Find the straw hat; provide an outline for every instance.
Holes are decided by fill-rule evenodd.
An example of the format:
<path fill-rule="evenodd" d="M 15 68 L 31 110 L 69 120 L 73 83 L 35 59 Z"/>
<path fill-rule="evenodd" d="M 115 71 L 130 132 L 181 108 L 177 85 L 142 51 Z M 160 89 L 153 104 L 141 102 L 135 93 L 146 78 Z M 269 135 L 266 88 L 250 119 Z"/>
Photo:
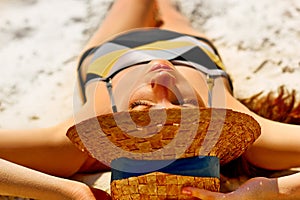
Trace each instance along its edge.
<path fill-rule="evenodd" d="M 125 157 L 142 160 L 157 160 L 186 158 L 198 156 L 217 156 L 220 160 L 220 164 L 222 165 L 238 157 L 257 139 L 260 134 L 260 125 L 249 115 L 228 109 L 204 108 L 172 108 L 170 109 L 152 109 L 144 111 L 132 111 L 106 114 L 80 122 L 68 130 L 67 135 L 74 144 L 80 149 L 87 152 L 92 156 L 102 162 L 110 165 L 111 161 L 121 157 Z M 200 177 L 194 178 L 194 181 L 185 182 L 185 178 L 191 181 L 188 177 L 178 178 L 180 183 L 194 185 L 198 187 L 217 191 L 219 187 L 219 181 L 214 178 L 209 179 Z M 116 190 L 125 183 L 132 186 L 131 182 L 127 180 L 112 183 L 112 193 L 114 199 L 119 199 Z M 179 188 L 183 184 L 176 184 Z M 151 174 L 157 176 L 161 173 Z"/>
<path fill-rule="evenodd" d="M 112 199 L 118 200 L 125 199 L 143 200 L 150 199 L 160 200 L 171 199 L 182 199 L 180 200 L 194 199 L 186 195 L 181 194 L 181 188 L 184 186 L 191 186 L 195 187 L 209 190 L 214 191 L 218 191 L 219 189 L 220 182 L 218 178 L 202 177 L 183 176 L 163 173 L 159 172 L 155 172 L 136 177 L 131 177 L 127 179 L 118 180 L 111 182 L 111 193 Z"/>

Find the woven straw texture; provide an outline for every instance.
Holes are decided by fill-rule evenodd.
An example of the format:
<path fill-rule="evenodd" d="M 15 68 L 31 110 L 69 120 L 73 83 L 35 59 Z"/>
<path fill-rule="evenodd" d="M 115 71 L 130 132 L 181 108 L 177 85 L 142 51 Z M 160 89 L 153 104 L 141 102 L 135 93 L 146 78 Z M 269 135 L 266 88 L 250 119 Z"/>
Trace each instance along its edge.
<path fill-rule="evenodd" d="M 147 111 L 138 111 L 122 112 L 98 116 L 84 121 L 72 127 L 68 130 L 67 135 L 76 146 L 83 151 L 87 151 L 90 155 L 103 162 L 109 165 L 112 160 L 121 157 L 127 157 L 135 159 L 156 160 L 184 158 L 202 155 L 216 156 L 220 158 L 220 165 L 224 164 L 240 156 L 255 140 L 260 134 L 260 126 L 251 116 L 238 112 L 226 109 L 209 109 L 205 108 L 195 109 L 188 108 L 182 109 L 155 109 Z M 123 200 L 132 199 L 136 200 L 159 199 L 190 199 L 190 197 L 181 194 L 181 188 L 186 185 L 193 186 L 214 191 L 219 191 L 220 183 L 219 178 L 193 177 L 167 174 L 158 172 L 155 172 L 144 175 L 120 180 L 116 180 L 111 183 L 111 194 L 113 199 L 118 200 Z"/>
<path fill-rule="evenodd" d="M 181 194 L 181 188 L 184 186 L 192 186 L 213 191 L 219 191 L 220 182 L 218 178 L 195 177 L 187 176 L 183 176 L 167 174 L 159 172 L 155 172 L 137 177 L 131 177 L 127 179 L 116 180 L 111 183 L 112 199 L 117 200 L 153 200 L 163 200 L 170 199 L 174 200 L 181 199 L 181 200 L 192 199 L 192 198 L 186 195 Z"/>
<path fill-rule="evenodd" d="M 146 111 L 138 111 L 122 112 L 111 114 L 107 114 L 86 120 L 72 127 L 68 130 L 67 135 L 76 146 L 83 151 L 89 152 L 91 156 L 109 165 L 112 160 L 121 157 L 125 157 L 148 160 L 155 159 L 166 159 L 183 158 L 204 155 L 216 156 L 220 158 L 220 165 L 224 164 L 240 156 L 255 140 L 260 134 L 260 126 L 252 117 L 246 114 L 226 109 L 208 109 L 204 108 L 198 109 L 173 109 L 161 109 Z"/>

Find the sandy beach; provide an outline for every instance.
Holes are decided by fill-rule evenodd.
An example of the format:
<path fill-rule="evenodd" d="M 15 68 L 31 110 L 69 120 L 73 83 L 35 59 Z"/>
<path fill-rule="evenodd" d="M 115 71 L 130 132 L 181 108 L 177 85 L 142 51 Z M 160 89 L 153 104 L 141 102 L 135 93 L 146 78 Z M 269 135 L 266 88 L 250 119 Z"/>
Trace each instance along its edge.
<path fill-rule="evenodd" d="M 58 1 L 34 0 L 26 1 L 16 0 L 10 1 L 0 1 L 0 18 L 0 56 L 1 60 L 0 99 L 0 128 L 26 128 L 41 127 L 56 124 L 72 114 L 73 106 L 73 94 L 75 89 L 77 57 L 83 46 L 104 17 L 111 0 L 92 0 L 78 1 L 74 0 Z M 268 0 L 245 2 L 234 0 L 222 1 L 218 0 L 204 1 L 183 1 L 177 1 L 182 12 L 189 17 L 196 28 L 209 36 L 215 43 L 233 80 L 235 96 L 239 98 L 245 98 L 262 91 L 276 90 L 280 85 L 285 85 L 290 90 L 300 90 L 300 58 L 299 54 L 300 42 L 300 35 L 298 28 L 300 12 L 300 2 L 296 0 L 292 1 L 280 1 L 275 4 L 272 0 Z"/>
<path fill-rule="evenodd" d="M 93 32 L 103 19 L 112 0 L 66 0 L 62 1 L 32 0 L 1 0 L 0 5 L 0 75 L 0 128 L 31 128 L 51 126 L 58 123 L 72 115 L 74 107 L 79 105 L 74 100 L 75 93 L 77 56 Z M 246 98 L 260 92 L 276 91 L 279 86 L 285 85 L 289 91 L 296 90 L 299 98 L 300 90 L 300 31 L 299 27 L 300 11 L 300 1 L 296 0 L 281 1 L 277 0 L 259 0 L 248 1 L 228 0 L 224 1 L 218 0 L 178 0 L 178 5 L 182 12 L 190 18 L 194 27 L 208 35 L 218 48 L 226 66 L 228 72 L 232 78 L 234 87 L 234 95 L 238 98 Z"/>
<path fill-rule="evenodd" d="M 73 0 L 59 1 L 33 0 L 5 0 L 0 2 L 0 52 L 1 64 L 0 71 L 1 75 L 0 84 L 0 128 L 23 128 L 42 127 L 54 124 L 61 121 L 72 114 L 73 106 L 73 96 L 76 79 L 76 67 L 77 57 L 83 46 L 104 17 L 111 0 L 85 0 L 79 1 Z M 233 80 L 235 96 L 241 98 L 245 98 L 262 91 L 276 90 L 279 85 L 286 85 L 289 90 L 295 89 L 300 91 L 300 60 L 299 56 L 300 40 L 300 35 L 298 27 L 300 11 L 300 4 L 298 0 L 278 1 L 267 0 L 244 2 L 234 0 L 222 1 L 218 0 L 204 1 L 183 1 L 178 1 L 181 11 L 189 17 L 196 28 L 205 33 L 213 40 L 218 48 L 228 70 Z"/>

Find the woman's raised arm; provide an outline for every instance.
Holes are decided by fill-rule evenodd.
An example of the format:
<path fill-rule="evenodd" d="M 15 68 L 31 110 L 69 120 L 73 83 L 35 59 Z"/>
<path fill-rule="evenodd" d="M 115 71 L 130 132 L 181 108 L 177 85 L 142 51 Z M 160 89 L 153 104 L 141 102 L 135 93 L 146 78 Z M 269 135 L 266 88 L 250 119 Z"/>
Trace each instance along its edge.
<path fill-rule="evenodd" d="M 80 182 L 74 181 L 53 176 L 42 173 L 19 165 L 0 159 L 0 195 L 15 196 L 29 198 L 49 200 L 55 199 L 60 200 L 58 199 L 67 200 L 65 199 L 80 200 L 87 199 L 94 200 L 98 199 L 109 200 L 110 196 L 103 191 L 91 188 L 84 184 Z"/>
<path fill-rule="evenodd" d="M 88 155 L 77 149 L 69 140 L 66 136 L 67 129 L 73 124 L 73 119 L 70 119 L 54 127 L 29 130 L 0 130 L 0 158 L 7 160 L 32 169 L 56 176 L 68 177 L 76 173 L 88 158 Z"/>
<path fill-rule="evenodd" d="M 251 111 L 229 94 L 227 98 L 228 108 L 248 114 L 252 116 L 258 121 L 261 126 L 261 135 L 255 142 L 247 151 L 245 155 L 248 161 L 249 161 L 256 166 L 266 169 L 273 170 L 283 170 L 291 168 L 300 166 L 300 126 L 298 125 L 287 124 L 273 121 L 259 116 Z"/>

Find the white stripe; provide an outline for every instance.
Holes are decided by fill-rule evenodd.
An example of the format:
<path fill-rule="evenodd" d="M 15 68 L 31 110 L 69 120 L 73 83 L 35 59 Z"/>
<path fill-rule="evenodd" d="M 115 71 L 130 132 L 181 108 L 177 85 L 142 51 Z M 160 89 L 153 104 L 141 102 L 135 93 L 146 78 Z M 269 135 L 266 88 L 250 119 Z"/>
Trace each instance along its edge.
<path fill-rule="evenodd" d="M 206 49 L 215 55 L 215 53 L 213 49 L 206 43 L 203 41 L 202 41 L 190 36 L 180 36 L 182 37 L 178 37 L 174 39 L 168 40 L 169 41 L 181 41 L 190 42 L 200 47 L 202 47 Z"/>

